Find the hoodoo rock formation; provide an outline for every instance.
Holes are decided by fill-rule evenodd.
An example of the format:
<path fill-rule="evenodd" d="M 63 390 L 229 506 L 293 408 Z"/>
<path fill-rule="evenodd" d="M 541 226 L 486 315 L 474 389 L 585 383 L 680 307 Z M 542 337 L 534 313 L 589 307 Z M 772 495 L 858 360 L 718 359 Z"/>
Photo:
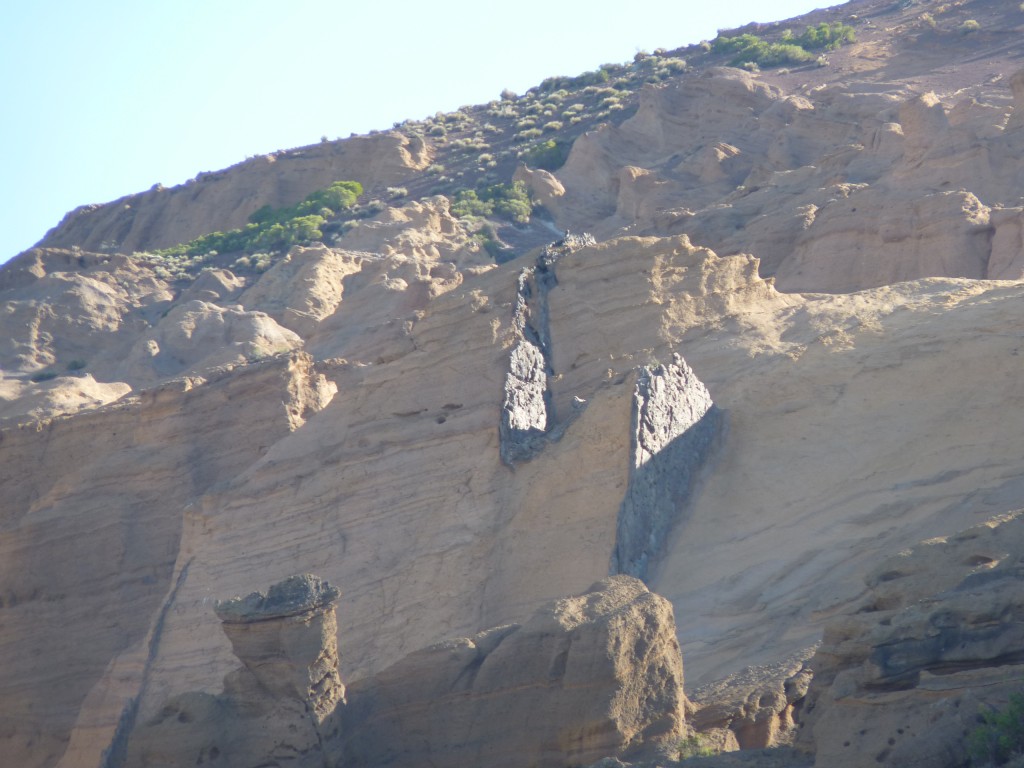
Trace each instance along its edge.
<path fill-rule="evenodd" d="M 370 135 L 283 152 L 73 213 L 0 272 L 0 761 L 25 768 L 257 764 L 375 765 L 496 763 L 506 767 L 665 759 L 712 747 L 739 750 L 717 764 L 962 767 L 980 707 L 1001 708 L 1021 686 L 1020 573 L 1023 433 L 1024 189 L 1024 13 L 1015 2 L 855 0 L 782 23 L 751 25 L 705 45 L 660 52 L 576 78 L 555 78 L 524 94 Z M 210 249 L 193 240 L 287 208 L 338 180 L 358 181 L 366 193 L 291 244 Z M 729 39 L 784 44 L 821 25 L 855 39 L 784 67 L 740 65 Z M 557 110 L 562 128 L 524 127 Z M 266 595 L 216 603 L 275 583 Z"/>
<path fill-rule="evenodd" d="M 201 764 L 208 761 L 227 766 L 272 765 L 280 761 L 303 766 L 323 766 L 330 758 L 325 745 L 331 734 L 326 721 L 345 700 L 345 690 L 338 671 L 337 630 L 335 604 L 340 591 L 309 574 L 291 577 L 271 587 L 267 594 L 257 593 L 215 604 L 214 609 L 242 667 L 225 676 L 222 694 L 215 695 L 199 692 L 182 694 L 167 701 L 155 717 L 144 723 L 132 723 L 125 717 L 125 730 L 105 757 L 105 766 L 143 766 Z"/>
<path fill-rule="evenodd" d="M 130 723 L 105 760 L 107 766 L 168 766 L 202 764 L 210 760 L 229 767 L 286 763 L 295 766 L 460 766 L 482 764 L 502 766 L 587 764 L 606 756 L 654 756 L 671 749 L 684 731 L 683 668 L 670 604 L 632 577 L 614 576 L 597 583 L 582 595 L 560 599 L 539 609 L 524 625 L 505 625 L 420 650 L 345 690 L 338 672 L 335 605 L 339 592 L 313 575 L 291 576 L 268 591 L 216 604 L 215 610 L 242 666 L 225 677 L 221 694 L 191 692 L 168 699 L 155 718 L 132 728 Z"/>

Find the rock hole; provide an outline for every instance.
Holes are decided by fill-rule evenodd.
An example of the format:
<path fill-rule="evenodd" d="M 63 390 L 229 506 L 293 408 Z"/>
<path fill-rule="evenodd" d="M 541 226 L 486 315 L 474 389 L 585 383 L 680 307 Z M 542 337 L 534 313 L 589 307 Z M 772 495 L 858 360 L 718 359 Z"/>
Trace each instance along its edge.
<path fill-rule="evenodd" d="M 991 564 L 997 561 L 993 558 L 982 555 L 973 555 L 964 561 L 964 565 L 972 567 Z"/>
<path fill-rule="evenodd" d="M 549 680 L 559 680 L 564 676 L 567 665 L 568 649 L 558 654 L 553 660 L 548 672 Z"/>

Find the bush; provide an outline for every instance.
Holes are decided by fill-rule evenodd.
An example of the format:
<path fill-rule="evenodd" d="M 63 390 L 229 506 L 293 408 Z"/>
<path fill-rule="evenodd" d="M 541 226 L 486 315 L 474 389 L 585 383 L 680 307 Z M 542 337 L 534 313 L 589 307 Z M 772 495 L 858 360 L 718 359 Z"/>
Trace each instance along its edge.
<path fill-rule="evenodd" d="M 521 181 L 510 184 L 498 184 L 480 187 L 475 190 L 464 190 L 458 193 L 451 207 L 452 214 L 460 218 L 497 216 L 517 224 L 527 224 L 532 211 L 532 205 L 525 185 Z"/>
<path fill-rule="evenodd" d="M 959 31 L 963 34 L 967 34 L 978 31 L 982 28 L 979 22 L 973 19 L 969 19 L 960 24 Z"/>
<path fill-rule="evenodd" d="M 830 24 L 823 22 L 815 27 L 809 27 L 795 42 L 808 51 L 821 49 L 832 50 L 849 43 L 855 42 L 855 33 L 853 27 L 837 22 Z"/>
<path fill-rule="evenodd" d="M 296 205 L 278 209 L 265 205 L 255 211 L 244 228 L 205 234 L 191 241 L 154 252 L 160 256 L 196 256 L 206 254 L 243 252 L 257 250 L 281 250 L 296 244 L 321 239 L 323 235 L 321 228 L 329 218 L 353 207 L 363 190 L 360 183 L 352 181 L 338 181 L 325 188 L 312 193 Z"/>
<path fill-rule="evenodd" d="M 567 159 L 571 146 L 570 142 L 560 142 L 553 139 L 536 144 L 525 150 L 520 158 L 530 167 L 553 171 L 562 167 Z"/>
<path fill-rule="evenodd" d="M 813 27 L 808 27 L 802 35 L 795 37 L 788 31 L 783 34 L 781 42 L 773 43 L 748 33 L 732 37 L 719 36 L 712 44 L 712 49 L 717 53 L 730 53 L 735 54 L 730 63 L 733 67 L 754 64 L 763 67 L 805 63 L 815 59 L 812 50 L 830 50 L 855 41 L 854 29 L 848 25 L 837 22 L 832 24 L 823 23 Z"/>
<path fill-rule="evenodd" d="M 734 66 L 740 66 L 752 62 L 764 68 L 784 64 L 804 63 L 813 60 L 813 55 L 799 45 L 792 43 L 770 43 L 750 33 L 732 37 L 719 37 L 714 42 L 714 50 L 718 53 L 734 53 L 735 55 L 730 64 Z"/>
<path fill-rule="evenodd" d="M 1014 757 L 1024 754 L 1024 694 L 1017 693 L 1010 696 L 1008 706 L 1003 710 L 986 710 L 981 713 L 982 724 L 968 736 L 968 747 L 971 759 L 971 764 L 976 766 L 1003 765 L 1007 763 Z"/>
<path fill-rule="evenodd" d="M 704 743 L 704 739 L 698 734 L 694 734 L 680 740 L 677 745 L 677 754 L 676 759 L 680 761 L 695 757 L 704 757 L 716 754 L 716 751 Z"/>

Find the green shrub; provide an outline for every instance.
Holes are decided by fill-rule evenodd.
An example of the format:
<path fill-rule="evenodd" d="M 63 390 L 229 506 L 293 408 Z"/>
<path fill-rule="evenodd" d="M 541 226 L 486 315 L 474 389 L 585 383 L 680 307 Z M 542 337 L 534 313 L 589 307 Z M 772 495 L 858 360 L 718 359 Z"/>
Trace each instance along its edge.
<path fill-rule="evenodd" d="M 520 157 L 529 167 L 553 171 L 562 167 L 567 159 L 571 146 L 569 142 L 551 139 L 534 145 L 525 150 Z"/>
<path fill-rule="evenodd" d="M 979 22 L 973 19 L 969 19 L 960 24 L 959 31 L 963 34 L 967 34 L 978 31 L 982 28 Z"/>
<path fill-rule="evenodd" d="M 479 217 L 495 217 L 502 218 L 517 224 L 527 224 L 533 208 L 525 184 L 517 181 L 511 184 L 497 184 L 479 187 L 475 190 L 462 190 L 456 196 L 451 208 L 452 214 L 460 218 Z"/>
<path fill-rule="evenodd" d="M 1024 754 L 1024 694 L 1017 693 L 1010 696 L 1008 706 L 1003 710 L 986 710 L 981 713 L 982 724 L 968 736 L 968 746 L 972 766 L 1004 765 L 1014 757 Z"/>
<path fill-rule="evenodd" d="M 240 229 L 205 234 L 191 241 L 154 252 L 159 256 L 195 256 L 216 253 L 250 252 L 256 250 L 281 250 L 296 244 L 322 239 L 323 235 L 321 228 L 329 218 L 353 207 L 363 191 L 361 184 L 353 181 L 338 181 L 325 188 L 312 193 L 296 205 L 277 209 L 265 204 L 250 215 L 248 224 Z"/>
<path fill-rule="evenodd" d="M 695 757 L 704 757 L 716 754 L 716 751 L 704 743 L 704 739 L 698 734 L 694 734 L 680 740 L 677 745 L 677 760 L 684 760 Z"/>
<path fill-rule="evenodd" d="M 821 49 L 832 50 L 849 43 L 855 42 L 855 33 L 853 27 L 837 22 L 830 24 L 823 22 L 815 27 L 808 27 L 804 33 L 794 41 L 807 51 Z"/>
<path fill-rule="evenodd" d="M 770 43 L 754 35 L 748 33 L 733 37 L 718 37 L 712 45 L 716 53 L 730 53 L 735 54 L 730 64 L 734 66 L 741 66 L 751 61 L 762 67 L 769 67 L 784 64 L 804 63 L 813 60 L 814 56 L 796 43 Z"/>
<path fill-rule="evenodd" d="M 755 64 L 761 67 L 770 67 L 785 64 L 797 64 L 809 62 L 816 57 L 809 51 L 816 50 L 830 50 L 855 41 L 854 29 L 848 25 L 837 22 L 832 24 L 822 23 L 814 27 L 808 27 L 804 33 L 798 37 L 794 37 L 790 31 L 784 32 L 781 42 L 773 43 L 749 33 L 731 37 L 720 36 L 713 41 L 712 48 L 716 53 L 730 53 L 735 55 L 729 64 L 736 66 Z"/>

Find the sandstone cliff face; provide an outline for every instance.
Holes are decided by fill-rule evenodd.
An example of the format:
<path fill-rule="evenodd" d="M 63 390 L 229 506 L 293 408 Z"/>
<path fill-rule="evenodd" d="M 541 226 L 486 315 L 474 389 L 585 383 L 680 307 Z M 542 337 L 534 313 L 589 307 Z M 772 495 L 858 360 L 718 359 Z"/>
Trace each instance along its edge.
<path fill-rule="evenodd" d="M 227 766 L 287 764 L 298 766 L 462 766 L 470 764 L 561 766 L 588 763 L 603 756 L 656 756 L 680 738 L 684 722 L 683 670 L 670 604 L 630 577 L 617 576 L 595 583 L 587 592 L 542 606 L 524 625 L 506 625 L 422 649 L 345 690 L 339 676 L 334 602 L 339 592 L 313 575 L 293 576 L 263 592 L 217 604 L 215 610 L 242 668 L 227 674 L 221 694 L 185 693 L 170 699 L 156 716 L 138 725 L 126 718 L 104 764 L 133 766 L 188 765 L 214 761 Z"/>
<path fill-rule="evenodd" d="M 248 465 L 330 398 L 326 382 L 313 371 L 310 358 L 300 355 L 166 384 L 72 419 L 60 418 L 8 427 L 2 431 L 4 499 L 0 551 L 4 629 L 0 643 L 6 656 L 22 660 L 4 672 L 4 755 L 22 765 L 94 763 L 111 738 L 126 697 L 140 694 L 159 652 L 160 632 L 193 556 L 178 550 L 191 503 L 200 495 Z"/>
<path fill-rule="evenodd" d="M 778 287 L 787 291 L 849 292 L 924 277 L 1021 278 L 1017 244 L 1018 164 L 1023 125 L 1008 119 L 1022 108 L 1007 86 L 973 88 L 948 100 L 889 82 L 862 82 L 785 91 L 740 70 L 712 69 L 679 83 L 643 91 L 636 114 L 617 127 L 607 125 L 576 140 L 566 165 L 551 178 L 523 175 L 563 227 L 590 229 L 601 238 L 616 234 L 685 234 L 723 254 L 752 249 L 761 259 L 762 275 L 775 275 Z"/>
<path fill-rule="evenodd" d="M 807 699 L 801 742 L 816 749 L 816 766 L 863 766 L 866 756 L 876 764 L 896 766 L 961 766 L 966 758 L 965 738 L 978 724 L 982 708 L 1002 708 L 1024 682 L 1021 598 L 1024 593 L 1020 560 L 1024 520 L 1015 512 L 951 536 L 929 540 L 881 563 L 866 577 L 867 591 L 857 609 L 827 624 L 822 645 L 813 659 L 814 679 Z"/>
<path fill-rule="evenodd" d="M 133 453 L 112 453 L 89 429 L 132 405 L 4 432 L 5 447 L 25 463 L 4 463 L 16 477 L 47 455 L 49 493 L 18 481 L 24 495 L 9 498 L 8 551 L 53 552 L 73 499 L 89 498 L 87 509 L 124 509 L 130 484 L 109 477 L 123 466 L 147 491 L 139 507 L 159 517 L 168 534 L 146 540 L 162 548 L 164 561 L 129 542 L 117 545 L 147 565 L 164 563 L 143 600 L 117 584 L 131 570 L 117 565 L 97 570 L 92 595 L 114 591 L 141 622 L 136 628 L 112 617 L 118 639 L 76 644 L 84 670 L 65 691 L 64 718 L 46 715 L 53 750 L 44 755 L 22 726 L 10 722 L 10 741 L 26 765 L 86 765 L 106 748 L 128 697 L 137 696 L 141 720 L 156 718 L 173 697 L 200 690 L 217 695 L 222 677 L 238 663 L 210 610 L 211 594 L 239 593 L 298 570 L 316 570 L 345 587 L 341 674 L 356 684 L 427 642 L 526 618 L 540 603 L 581 589 L 606 574 L 617 540 L 617 522 L 629 482 L 634 368 L 681 349 L 727 416 L 728 432 L 694 497 L 668 532 L 647 578 L 676 605 L 678 634 L 695 686 L 732 673 L 744 665 L 770 663 L 817 642 L 825 617 L 858 596 L 852 576 L 887 550 L 1008 505 L 1020 489 L 1011 456 L 1023 450 L 1018 432 L 1000 413 L 1020 400 L 1012 334 L 991 334 L 1021 307 L 1020 285 L 966 281 L 925 282 L 836 297 L 783 295 L 757 276 L 757 260 L 747 256 L 719 257 L 680 238 L 625 239 L 592 245 L 561 257 L 548 301 L 551 358 L 550 401 L 555 412 L 576 415 L 540 458 L 508 469 L 499 452 L 500 403 L 514 334 L 517 264 L 506 270 L 458 269 L 462 280 L 406 314 L 409 289 L 381 280 L 385 259 L 361 258 L 334 313 L 322 319 L 305 347 L 325 353 L 320 384 L 260 384 L 260 395 L 230 396 L 225 389 L 284 369 L 273 360 L 138 394 L 165 470 L 139 475 L 141 426 L 124 433 Z M 12 613 L 11 650 L 61 641 L 51 622 L 102 622 L 102 611 L 69 609 L 79 592 L 42 593 L 27 586 Z M 180 428 L 157 407 L 178 385 L 187 397 L 215 404 L 225 426 L 191 406 L 190 427 Z M 24 700 L 44 671 L 28 665 L 5 688 L 6 701 Z M 257 422 L 222 409 L 230 402 L 247 413 L 280 414 L 277 436 L 257 437 Z M 45 569 L 47 584 L 85 582 L 78 569 Z M 6 585 L 24 582 L 29 572 L 12 555 Z M 381 324 L 363 328 L 346 321 L 364 306 Z M 845 434 L 842 463 L 820 445 Z M 76 455 L 92 455 L 104 470 L 76 469 Z M 109 550 L 75 535 L 71 539 L 98 554 Z M 982 488 L 972 507 L 958 502 Z M 47 438 L 59 428 L 76 437 Z"/>
<path fill-rule="evenodd" d="M 863 41 L 822 69 L 757 74 L 709 67 L 644 91 L 632 116 L 582 136 L 559 171 L 519 170 L 560 227 L 593 234 L 562 239 L 542 220 L 507 235 L 524 244 L 516 258 L 492 259 L 420 169 L 438 149 L 390 134 L 252 161 L 174 190 L 156 190 L 70 217 L 45 242 L 0 270 L 0 450 L 4 495 L 0 508 L 0 649 L 12 663 L 0 678 L 0 753 L 23 766 L 97 766 L 117 741 L 125 711 L 172 734 L 182 711 L 198 720 L 222 711 L 221 694 L 255 698 L 267 686 L 245 673 L 212 608 L 215 599 L 314 571 L 340 587 L 339 674 L 352 691 L 386 691 L 418 649 L 456 637 L 479 638 L 423 653 L 449 671 L 499 652 L 513 636 L 478 632 L 513 623 L 526 630 L 538 608 L 621 570 L 638 573 L 672 604 L 695 706 L 692 723 L 739 747 L 784 743 L 807 711 L 801 744 L 840 766 L 854 749 L 894 765 L 911 760 L 906 733 L 935 734 L 912 710 L 926 699 L 958 738 L 966 725 L 946 704 L 972 709 L 993 658 L 1016 666 L 1014 621 L 959 658 L 933 641 L 984 626 L 985 605 L 972 603 L 978 578 L 1012 615 L 1013 580 L 963 552 L 954 533 L 1024 504 L 1024 439 L 1012 414 L 1024 406 L 1019 361 L 1024 226 L 1019 202 L 1022 78 L 990 77 L 959 36 L 942 57 L 891 60 L 883 27 L 913 22 L 890 3 L 863 2 Z M 113 239 L 126 252 L 240 224 L 259 204 L 290 204 L 317 186 L 345 177 L 424 190 L 357 223 L 335 241 L 294 248 L 261 273 L 222 259 L 190 281 L 174 281 L 150 258 L 90 251 Z M 930 537 L 948 538 L 911 556 L 959 563 L 923 592 L 880 577 L 879 562 Z M 912 718 L 894 736 L 873 712 L 889 707 Z M 804 664 L 825 633 L 809 698 Z M 883 607 L 864 613 L 864 576 Z M 905 651 L 899 664 L 880 650 L 892 642 Z M 578 743 L 603 745 L 604 725 Z M 452 730 L 452 748 L 470 738 Z"/>

